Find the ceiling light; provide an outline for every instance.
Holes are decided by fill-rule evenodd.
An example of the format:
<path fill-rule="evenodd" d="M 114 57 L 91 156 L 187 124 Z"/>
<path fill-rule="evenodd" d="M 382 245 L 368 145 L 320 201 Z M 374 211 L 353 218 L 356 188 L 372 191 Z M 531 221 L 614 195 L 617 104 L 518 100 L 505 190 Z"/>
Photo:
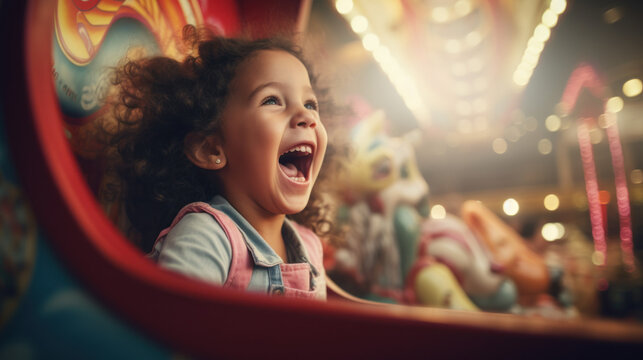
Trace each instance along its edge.
<path fill-rule="evenodd" d="M 353 4 L 352 0 L 338 0 L 335 2 L 335 6 L 337 10 L 340 14 L 346 14 L 350 12 L 353 8 Z"/>
<path fill-rule="evenodd" d="M 365 17 L 361 15 L 357 15 L 350 22 L 352 30 L 357 33 L 362 33 L 367 30 L 368 26 L 368 21 Z"/>
<path fill-rule="evenodd" d="M 636 78 L 634 78 L 625 82 L 622 87 L 622 90 L 625 96 L 629 97 L 633 97 L 637 96 L 641 93 L 643 89 L 643 85 L 640 79 Z"/>

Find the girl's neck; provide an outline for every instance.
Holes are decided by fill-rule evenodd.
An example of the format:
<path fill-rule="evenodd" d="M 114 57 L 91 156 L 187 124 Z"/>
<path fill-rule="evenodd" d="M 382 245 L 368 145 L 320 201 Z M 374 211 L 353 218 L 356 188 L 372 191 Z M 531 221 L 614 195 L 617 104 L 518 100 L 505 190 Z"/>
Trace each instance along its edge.
<path fill-rule="evenodd" d="M 284 241 L 282 235 L 282 229 L 285 218 L 285 214 L 270 214 L 255 204 L 242 199 L 238 199 L 233 196 L 226 196 L 226 200 L 239 212 L 282 259 L 286 263 L 287 259 Z"/>

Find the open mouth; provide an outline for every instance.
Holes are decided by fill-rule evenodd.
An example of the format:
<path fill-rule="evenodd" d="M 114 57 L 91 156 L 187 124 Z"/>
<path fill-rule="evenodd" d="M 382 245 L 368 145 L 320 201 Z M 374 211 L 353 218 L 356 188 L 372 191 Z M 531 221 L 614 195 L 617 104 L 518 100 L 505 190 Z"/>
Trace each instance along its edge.
<path fill-rule="evenodd" d="M 307 181 L 309 176 L 309 172 L 313 157 L 313 150 L 312 146 L 305 144 L 301 144 L 292 147 L 279 156 L 279 166 L 287 177 L 293 181 L 303 183 Z"/>

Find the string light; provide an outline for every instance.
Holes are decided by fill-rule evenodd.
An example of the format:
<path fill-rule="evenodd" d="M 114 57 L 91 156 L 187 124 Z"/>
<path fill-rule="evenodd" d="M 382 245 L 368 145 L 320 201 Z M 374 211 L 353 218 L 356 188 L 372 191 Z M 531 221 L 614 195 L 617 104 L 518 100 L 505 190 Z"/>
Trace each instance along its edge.
<path fill-rule="evenodd" d="M 350 23 L 351 25 L 352 30 L 357 33 L 361 33 L 365 32 L 368 28 L 368 21 L 364 16 L 360 15 L 358 15 L 353 18 Z"/>
<path fill-rule="evenodd" d="M 352 30 L 361 38 L 363 48 L 372 53 L 374 60 L 378 63 L 393 85 L 396 90 L 400 95 L 405 104 L 413 114 L 418 122 L 424 126 L 428 125 L 429 119 L 429 112 L 427 108 L 426 103 L 422 98 L 414 80 L 406 71 L 404 66 L 392 55 L 390 50 L 382 41 L 374 31 L 368 31 L 370 25 L 368 20 L 354 5 L 353 0 L 336 0 L 335 5 L 338 12 L 343 15 L 345 19 L 350 25 Z M 440 17 L 443 11 L 436 7 L 433 12 L 436 16 Z M 447 11 L 446 15 L 449 16 L 449 10 L 443 9 Z"/>
<path fill-rule="evenodd" d="M 619 112 L 623 109 L 624 103 L 621 97 L 616 96 L 608 99 L 605 105 L 605 108 L 606 112 L 614 113 L 618 113 Z"/>
<path fill-rule="evenodd" d="M 604 266 L 605 262 L 607 249 L 606 242 L 605 229 L 599 199 L 599 193 L 597 175 L 594 160 L 593 152 L 589 134 L 588 126 L 585 122 L 581 122 L 578 126 L 577 134 L 578 138 L 586 186 L 587 198 L 590 214 L 590 219 L 595 250 L 594 263 L 598 266 Z"/>
<path fill-rule="evenodd" d="M 524 52 L 523 57 L 513 74 L 513 80 L 516 85 L 523 87 L 528 84 L 533 73 L 533 70 L 537 64 L 544 47 L 546 41 L 548 41 L 551 35 L 551 29 L 558 23 L 558 18 L 566 9 L 566 0 L 552 0 L 548 9 L 545 10 L 542 16 L 541 21 L 535 28 L 533 34 L 527 42 L 527 47 Z"/>
<path fill-rule="evenodd" d="M 336 9 L 339 13 L 344 15 L 349 13 L 353 8 L 353 4 L 352 0 L 337 0 L 335 4 Z"/>

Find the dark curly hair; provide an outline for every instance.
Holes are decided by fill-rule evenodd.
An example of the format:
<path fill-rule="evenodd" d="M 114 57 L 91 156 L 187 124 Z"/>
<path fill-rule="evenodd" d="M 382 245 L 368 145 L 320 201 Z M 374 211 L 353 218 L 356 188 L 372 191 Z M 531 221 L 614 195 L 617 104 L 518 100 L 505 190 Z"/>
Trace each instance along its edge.
<path fill-rule="evenodd" d="M 114 120 L 102 123 L 108 146 L 108 173 L 112 173 L 112 180 L 102 190 L 102 198 L 118 199 L 122 204 L 129 224 L 126 233 L 143 251 L 149 251 L 160 231 L 169 225 L 182 206 L 195 201 L 208 201 L 215 195 L 221 193 L 221 187 L 213 171 L 200 168 L 193 164 L 184 153 L 186 135 L 193 133 L 205 136 L 220 132 L 222 125 L 221 115 L 226 103 L 230 85 L 240 64 L 261 50 L 283 50 L 298 58 L 308 69 L 311 83 L 318 98 L 320 115 L 328 128 L 336 112 L 326 89 L 321 88 L 298 47 L 285 38 L 276 38 L 253 40 L 216 37 L 187 26 L 184 30 L 184 39 L 191 52 L 181 61 L 162 56 L 130 59 L 114 70 L 113 83 L 116 95 L 112 97 Z M 321 236 L 332 233 L 332 215 L 330 203 L 323 194 L 327 189 L 321 190 L 336 151 L 329 142 L 323 167 L 306 208 L 301 213 L 290 216 L 296 221 L 310 228 Z M 329 128 L 329 139 L 332 133 Z"/>

